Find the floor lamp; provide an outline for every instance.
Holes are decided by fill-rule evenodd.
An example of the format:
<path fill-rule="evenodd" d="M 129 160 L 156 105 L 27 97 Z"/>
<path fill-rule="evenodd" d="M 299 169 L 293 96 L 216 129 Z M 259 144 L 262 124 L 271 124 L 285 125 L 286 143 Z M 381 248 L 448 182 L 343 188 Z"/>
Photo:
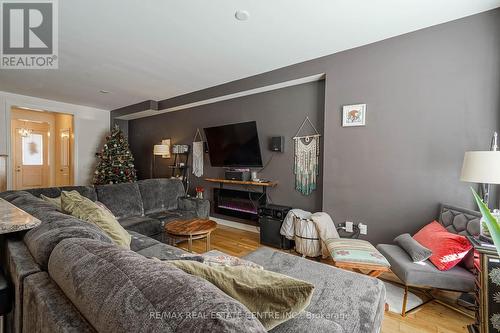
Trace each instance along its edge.
<path fill-rule="evenodd" d="M 170 158 L 171 156 L 170 152 L 171 140 L 169 139 L 164 139 L 166 140 L 162 140 L 162 143 L 158 145 L 154 145 L 152 158 L 151 177 L 151 178 L 155 178 L 155 164 L 156 156 L 160 156 L 163 158 Z"/>

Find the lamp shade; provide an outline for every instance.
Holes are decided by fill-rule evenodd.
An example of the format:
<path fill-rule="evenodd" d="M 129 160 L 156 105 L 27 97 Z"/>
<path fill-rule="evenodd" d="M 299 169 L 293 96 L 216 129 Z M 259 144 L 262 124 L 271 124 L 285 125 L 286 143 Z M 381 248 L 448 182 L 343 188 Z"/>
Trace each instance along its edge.
<path fill-rule="evenodd" d="M 500 151 L 473 151 L 465 153 L 461 176 L 461 181 L 486 184 L 500 184 Z"/>
<path fill-rule="evenodd" d="M 154 155 L 164 155 L 169 154 L 169 146 L 165 145 L 154 145 Z"/>
<path fill-rule="evenodd" d="M 166 139 L 161 141 L 163 142 L 159 145 L 154 145 L 153 154 L 156 155 L 160 155 L 164 158 L 169 158 L 171 157 L 170 150 L 171 143 L 170 139 Z"/>

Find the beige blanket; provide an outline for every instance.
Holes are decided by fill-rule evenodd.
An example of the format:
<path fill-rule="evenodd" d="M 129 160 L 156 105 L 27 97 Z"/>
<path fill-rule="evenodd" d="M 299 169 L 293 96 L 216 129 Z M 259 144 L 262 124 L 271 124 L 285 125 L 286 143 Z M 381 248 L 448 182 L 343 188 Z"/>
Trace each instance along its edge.
<path fill-rule="evenodd" d="M 310 218 L 314 223 L 318 232 L 319 236 L 321 240 L 321 250 L 323 258 L 328 258 L 330 255 L 328 248 L 326 244 L 326 240 L 332 238 L 340 238 L 335 225 L 329 214 L 322 212 L 312 214 Z"/>

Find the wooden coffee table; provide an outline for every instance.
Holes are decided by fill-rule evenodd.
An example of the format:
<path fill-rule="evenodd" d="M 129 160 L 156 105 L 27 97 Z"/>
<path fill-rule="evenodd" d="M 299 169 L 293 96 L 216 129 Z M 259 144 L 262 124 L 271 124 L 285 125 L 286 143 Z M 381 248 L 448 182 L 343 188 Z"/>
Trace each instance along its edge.
<path fill-rule="evenodd" d="M 193 240 L 206 238 L 206 251 L 210 251 L 210 236 L 211 232 L 217 228 L 217 222 L 207 219 L 203 219 L 195 218 L 196 219 L 174 221 L 166 224 L 165 227 L 165 233 L 169 236 L 174 239 L 188 240 L 188 251 L 192 253 L 192 242 Z"/>

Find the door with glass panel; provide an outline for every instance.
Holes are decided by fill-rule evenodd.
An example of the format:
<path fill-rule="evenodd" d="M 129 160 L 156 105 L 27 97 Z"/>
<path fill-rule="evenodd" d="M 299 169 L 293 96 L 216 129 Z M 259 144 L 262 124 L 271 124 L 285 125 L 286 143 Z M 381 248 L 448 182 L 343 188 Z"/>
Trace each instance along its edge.
<path fill-rule="evenodd" d="M 14 140 L 12 147 L 14 174 L 13 181 L 14 189 L 20 190 L 30 188 L 49 187 L 49 158 L 48 149 L 49 127 L 49 123 L 42 123 L 27 121 L 14 120 L 12 137 Z"/>
<path fill-rule="evenodd" d="M 73 185 L 71 174 L 71 128 L 63 128 L 59 130 L 58 137 L 56 141 L 56 186 L 66 186 Z"/>

